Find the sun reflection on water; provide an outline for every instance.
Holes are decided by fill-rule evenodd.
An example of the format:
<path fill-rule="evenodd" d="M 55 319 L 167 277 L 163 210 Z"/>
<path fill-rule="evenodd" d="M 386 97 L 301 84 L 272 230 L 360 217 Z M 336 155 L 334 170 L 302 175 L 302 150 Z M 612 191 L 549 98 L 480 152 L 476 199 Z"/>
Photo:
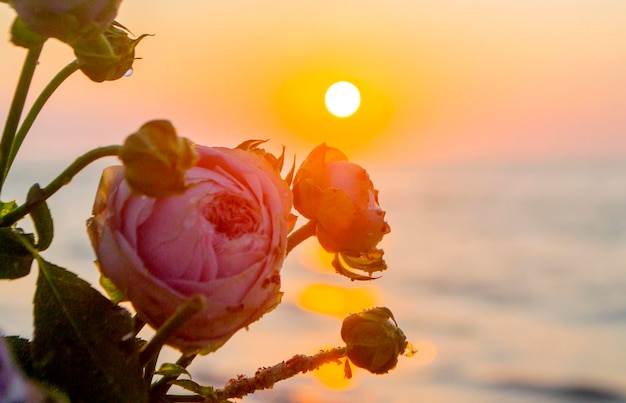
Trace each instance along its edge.
<path fill-rule="evenodd" d="M 327 388 L 333 390 L 347 390 L 352 389 L 356 386 L 357 382 L 354 376 L 349 379 L 346 377 L 344 371 L 345 359 L 342 359 L 340 363 L 330 363 L 322 366 L 313 372 L 314 378 L 323 384 Z M 353 374 L 355 368 L 352 366 Z"/>
<path fill-rule="evenodd" d="M 302 309 L 337 317 L 341 319 L 352 313 L 358 312 L 376 305 L 380 299 L 377 290 L 371 286 L 363 286 L 356 288 L 348 288 L 332 285 L 319 283 L 308 286 L 299 294 L 298 304 Z"/>

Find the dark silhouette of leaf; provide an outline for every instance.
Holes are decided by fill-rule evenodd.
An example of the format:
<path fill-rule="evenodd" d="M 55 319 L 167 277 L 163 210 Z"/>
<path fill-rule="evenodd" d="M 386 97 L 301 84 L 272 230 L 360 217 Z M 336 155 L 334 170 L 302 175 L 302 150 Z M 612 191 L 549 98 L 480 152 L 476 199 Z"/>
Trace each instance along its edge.
<path fill-rule="evenodd" d="M 25 248 L 21 242 L 34 241 L 32 234 L 24 234 L 20 228 L 0 228 L 0 279 L 15 279 L 23 277 L 29 274 L 33 259 L 33 255 Z"/>
<path fill-rule="evenodd" d="M 73 273 L 39 258 L 40 267 L 34 303 L 35 328 L 32 346 L 35 369 L 45 379 L 65 392 L 73 402 L 148 402 L 147 386 L 142 378 L 142 370 L 133 333 L 132 321 L 128 312 L 114 304 Z"/>

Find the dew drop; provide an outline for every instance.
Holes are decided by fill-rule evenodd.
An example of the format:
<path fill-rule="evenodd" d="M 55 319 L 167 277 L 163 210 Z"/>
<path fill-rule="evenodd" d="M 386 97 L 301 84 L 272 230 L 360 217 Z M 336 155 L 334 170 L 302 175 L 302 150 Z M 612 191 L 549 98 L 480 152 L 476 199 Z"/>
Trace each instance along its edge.
<path fill-rule="evenodd" d="M 132 76 L 133 72 L 133 71 L 132 67 L 130 68 L 124 73 L 124 77 L 128 77 Z"/>

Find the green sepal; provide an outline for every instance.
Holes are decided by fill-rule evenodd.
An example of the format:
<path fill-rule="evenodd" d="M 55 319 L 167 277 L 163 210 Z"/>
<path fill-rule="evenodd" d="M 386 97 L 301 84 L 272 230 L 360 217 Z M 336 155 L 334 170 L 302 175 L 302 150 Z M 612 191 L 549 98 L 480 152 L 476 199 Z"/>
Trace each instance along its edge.
<path fill-rule="evenodd" d="M 373 272 L 381 272 L 387 269 L 387 265 L 382 257 L 384 253 L 383 250 L 375 248 L 358 256 L 353 256 L 342 253 L 336 253 L 333 258 L 332 265 L 335 269 L 337 273 L 347 277 L 354 281 L 354 280 L 363 281 L 373 280 L 379 278 L 373 276 Z M 357 273 L 350 269 L 355 269 L 367 273 L 366 275 Z"/>
<path fill-rule="evenodd" d="M 29 274 L 32 265 L 33 257 L 32 253 L 24 246 L 24 242 L 34 243 L 34 238 L 33 234 L 26 234 L 19 228 L 9 228 L 5 227 L 0 229 L 0 279 L 17 279 L 25 276 Z"/>
<path fill-rule="evenodd" d="M 20 18 L 16 17 L 11 27 L 11 41 L 17 46 L 23 47 L 28 49 L 33 48 L 37 46 L 41 46 L 47 39 L 47 38 L 36 33 L 29 29 L 26 23 Z"/>
<path fill-rule="evenodd" d="M 72 401 L 107 402 L 148 402 L 148 388 L 142 377 L 142 370 L 133 330 L 133 324 L 129 312 L 115 305 L 83 280 L 67 270 L 38 258 L 39 272 L 34 301 L 34 333 L 32 348 L 35 370 L 47 381 L 64 391 Z"/>
<path fill-rule="evenodd" d="M 99 282 L 100 285 L 106 293 L 109 298 L 114 304 L 118 304 L 126 299 L 124 295 L 115 285 L 109 278 L 103 275 L 100 275 Z"/>
<path fill-rule="evenodd" d="M 36 206 L 29 212 L 34 224 L 37 237 L 37 244 L 36 246 L 39 251 L 44 251 L 49 247 L 53 239 L 54 228 L 51 214 L 42 191 L 38 184 L 34 184 L 29 190 L 27 197 L 26 203 Z"/>

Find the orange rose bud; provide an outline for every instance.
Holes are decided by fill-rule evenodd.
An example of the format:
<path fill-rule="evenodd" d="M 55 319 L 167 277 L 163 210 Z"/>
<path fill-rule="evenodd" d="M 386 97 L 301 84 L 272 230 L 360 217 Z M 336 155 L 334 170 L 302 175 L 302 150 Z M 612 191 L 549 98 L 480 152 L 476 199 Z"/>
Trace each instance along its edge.
<path fill-rule="evenodd" d="M 405 353 L 408 343 L 404 334 L 398 326 L 390 310 L 385 307 L 375 307 L 356 314 L 352 314 L 345 318 L 342 325 L 341 336 L 346 344 L 346 355 L 353 364 L 376 374 L 383 374 L 388 372 L 396 366 L 399 355 Z"/>
<path fill-rule="evenodd" d="M 185 182 L 185 172 L 195 165 L 197 155 L 189 139 L 177 136 L 175 129 L 169 121 L 163 120 L 155 120 L 145 124 L 135 133 L 129 136 L 125 141 L 119 155 L 124 164 L 126 181 L 135 193 L 151 197 L 161 197 L 179 194 L 185 191 L 188 187 Z"/>
<path fill-rule="evenodd" d="M 365 170 L 359 165 L 349 162 L 346 156 L 339 150 L 322 144 L 314 149 L 301 165 L 296 174 L 293 187 L 294 199 L 294 206 L 304 217 L 317 221 L 316 234 L 321 245 L 329 252 L 346 254 L 352 256 L 360 256 L 372 250 L 390 230 L 389 225 L 384 220 L 385 213 L 378 204 L 378 191 L 374 189 L 373 184 Z"/>

